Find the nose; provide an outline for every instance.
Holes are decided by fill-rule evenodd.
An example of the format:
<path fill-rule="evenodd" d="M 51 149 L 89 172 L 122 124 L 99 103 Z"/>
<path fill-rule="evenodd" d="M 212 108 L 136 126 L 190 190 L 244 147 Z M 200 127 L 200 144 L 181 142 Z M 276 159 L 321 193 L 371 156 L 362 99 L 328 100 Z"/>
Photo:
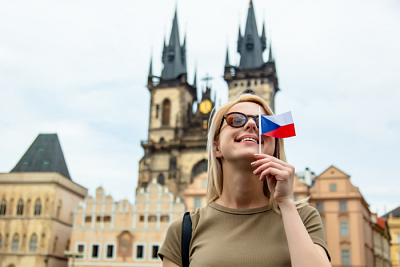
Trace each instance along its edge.
<path fill-rule="evenodd" d="M 259 131 L 258 130 L 258 128 L 256 122 L 256 118 L 254 117 L 249 117 L 248 121 L 247 122 L 244 127 L 245 130 L 251 129 L 255 132 Z"/>

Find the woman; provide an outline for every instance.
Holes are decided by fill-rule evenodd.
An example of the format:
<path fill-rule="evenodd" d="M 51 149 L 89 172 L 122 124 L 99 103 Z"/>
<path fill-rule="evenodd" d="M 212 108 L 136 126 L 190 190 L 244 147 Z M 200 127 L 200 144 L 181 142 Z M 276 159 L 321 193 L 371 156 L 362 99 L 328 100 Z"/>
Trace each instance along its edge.
<path fill-rule="evenodd" d="M 329 254 L 324 239 L 322 223 L 318 212 L 305 201 L 294 202 L 293 189 L 294 167 L 286 162 L 282 139 L 264 136 L 259 140 L 257 116 L 260 106 L 263 114 L 272 115 L 272 112 L 264 100 L 254 95 L 244 94 L 234 101 L 221 106 L 211 119 L 208 137 L 208 169 L 207 206 L 191 212 L 192 228 L 192 239 L 190 245 L 190 266 L 305 266 L 331 266 Z M 165 241 L 159 252 L 164 267 L 182 266 L 181 253 L 181 240 L 182 218 L 172 223 L 167 232 Z M 258 151 L 260 141 L 262 153 Z"/>

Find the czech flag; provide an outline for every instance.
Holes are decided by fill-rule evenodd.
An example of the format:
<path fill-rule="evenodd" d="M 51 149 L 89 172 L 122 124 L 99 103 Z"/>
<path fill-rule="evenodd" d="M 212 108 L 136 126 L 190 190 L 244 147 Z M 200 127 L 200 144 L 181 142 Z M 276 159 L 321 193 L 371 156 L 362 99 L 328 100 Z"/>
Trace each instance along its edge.
<path fill-rule="evenodd" d="M 261 134 L 268 136 L 279 138 L 284 138 L 291 137 L 296 135 L 293 121 L 291 111 L 278 115 L 261 115 L 260 120 L 261 130 Z"/>

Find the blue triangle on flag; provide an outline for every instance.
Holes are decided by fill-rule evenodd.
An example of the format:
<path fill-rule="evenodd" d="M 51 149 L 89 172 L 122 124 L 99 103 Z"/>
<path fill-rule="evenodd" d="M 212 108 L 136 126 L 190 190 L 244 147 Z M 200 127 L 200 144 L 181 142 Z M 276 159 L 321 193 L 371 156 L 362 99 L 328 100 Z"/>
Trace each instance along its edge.
<path fill-rule="evenodd" d="M 261 116 L 261 134 L 264 134 L 275 130 L 279 128 L 281 126 L 269 120 L 263 116 Z"/>

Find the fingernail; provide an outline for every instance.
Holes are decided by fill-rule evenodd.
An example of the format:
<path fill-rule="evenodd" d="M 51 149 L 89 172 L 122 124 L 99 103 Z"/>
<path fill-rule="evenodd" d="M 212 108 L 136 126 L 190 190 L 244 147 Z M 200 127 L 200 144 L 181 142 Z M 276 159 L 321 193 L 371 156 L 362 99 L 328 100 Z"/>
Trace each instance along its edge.
<path fill-rule="evenodd" d="M 253 162 L 252 161 L 251 166 L 253 166 L 257 163 L 255 162 Z"/>
<path fill-rule="evenodd" d="M 257 170 L 256 170 L 252 173 L 255 174 L 256 174 Z"/>
<path fill-rule="evenodd" d="M 256 153 L 258 154 L 254 154 L 255 156 L 259 156 L 261 154 Z"/>

